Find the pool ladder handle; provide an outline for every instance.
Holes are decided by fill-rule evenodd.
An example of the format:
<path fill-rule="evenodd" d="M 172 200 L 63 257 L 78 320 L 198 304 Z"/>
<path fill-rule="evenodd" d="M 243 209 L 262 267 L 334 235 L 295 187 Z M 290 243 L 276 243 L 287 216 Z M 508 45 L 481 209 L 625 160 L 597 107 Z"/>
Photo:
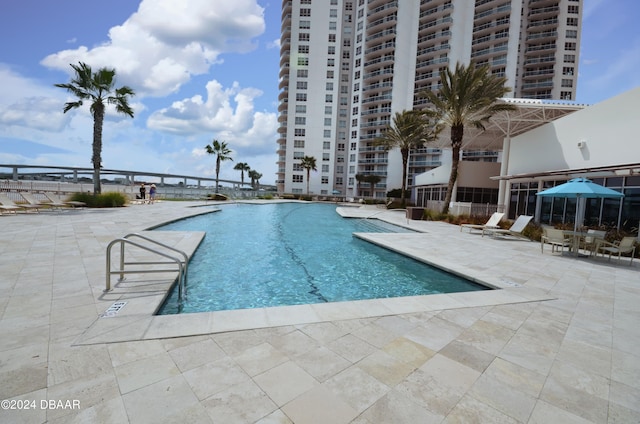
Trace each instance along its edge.
<path fill-rule="evenodd" d="M 180 304 L 186 294 L 186 286 L 188 263 L 188 256 L 182 251 L 137 233 L 131 233 L 121 238 L 111 241 L 107 247 L 106 254 L 106 285 L 105 292 L 111 291 L 111 274 L 120 274 L 119 282 L 124 280 L 124 274 L 131 273 L 145 273 L 164 272 L 171 271 L 171 269 L 135 270 L 126 271 L 124 268 L 125 265 L 177 264 L 179 273 L 178 278 L 178 296 Z M 156 254 L 171 260 L 171 262 L 125 262 L 125 245 L 128 244 Z M 120 242 L 120 269 L 115 271 L 111 271 L 111 253 L 113 246 Z M 160 251 L 143 244 L 130 240 L 131 237 L 137 237 L 156 245 L 177 253 L 181 255 L 183 260 L 179 258 Z"/>

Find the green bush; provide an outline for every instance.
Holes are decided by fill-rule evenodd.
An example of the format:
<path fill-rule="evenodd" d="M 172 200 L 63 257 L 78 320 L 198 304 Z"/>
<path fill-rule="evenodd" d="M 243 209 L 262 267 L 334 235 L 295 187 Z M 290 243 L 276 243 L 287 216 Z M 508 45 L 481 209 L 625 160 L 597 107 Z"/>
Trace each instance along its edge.
<path fill-rule="evenodd" d="M 122 207 L 126 202 L 126 198 L 123 194 L 115 192 L 109 192 L 96 195 L 89 193 L 75 193 L 71 196 L 71 200 L 74 201 L 84 202 L 88 207 L 97 208 Z"/>

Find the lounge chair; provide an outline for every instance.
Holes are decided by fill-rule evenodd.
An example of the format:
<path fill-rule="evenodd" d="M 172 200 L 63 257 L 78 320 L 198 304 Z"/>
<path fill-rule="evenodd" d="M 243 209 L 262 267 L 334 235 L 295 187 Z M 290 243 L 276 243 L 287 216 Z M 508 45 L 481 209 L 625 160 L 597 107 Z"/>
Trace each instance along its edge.
<path fill-rule="evenodd" d="M 486 228 L 498 228 L 498 224 L 502 219 L 505 213 L 494 212 L 485 224 L 460 224 L 460 232 L 464 228 L 468 228 L 470 233 L 473 230 L 481 231 Z"/>
<path fill-rule="evenodd" d="M 630 265 L 631 265 L 634 257 L 636 246 L 635 247 L 636 238 L 632 236 L 628 237 L 625 237 L 621 240 L 616 242 L 610 243 L 605 241 L 601 241 L 597 248 L 597 252 L 602 252 L 603 255 L 608 252 L 609 256 L 610 261 L 612 254 L 617 254 L 619 259 L 621 258 L 621 254 L 631 252 L 631 256 Z"/>
<path fill-rule="evenodd" d="M 563 252 L 565 247 L 571 247 L 572 243 L 572 239 L 564 234 L 563 230 L 551 228 L 545 228 L 543 236 L 541 238 L 541 252 L 543 254 L 544 244 L 550 244 L 552 249 L 552 253 L 559 249 L 561 253 Z"/>
<path fill-rule="evenodd" d="M 79 201 L 69 201 L 60 199 L 60 197 L 52 193 L 47 192 L 43 194 L 50 200 L 52 206 L 61 207 L 85 207 L 86 203 Z"/>
<path fill-rule="evenodd" d="M 512 225 L 509 229 L 493 228 L 484 228 L 482 231 L 482 235 L 488 234 L 494 236 L 498 235 L 503 236 L 511 236 L 528 239 L 521 234 L 525 228 L 533 217 L 525 215 L 520 215 Z"/>
<path fill-rule="evenodd" d="M 17 204 L 13 201 L 4 193 L 0 193 L 0 204 L 3 210 L 13 210 L 15 213 L 19 210 L 33 210 L 38 212 L 39 206 L 35 205 L 27 204 Z"/>
<path fill-rule="evenodd" d="M 24 192 L 20 192 L 21 197 L 26 201 L 29 203 L 27 204 L 41 208 L 47 206 L 47 205 L 40 202 L 34 197 L 32 193 Z"/>

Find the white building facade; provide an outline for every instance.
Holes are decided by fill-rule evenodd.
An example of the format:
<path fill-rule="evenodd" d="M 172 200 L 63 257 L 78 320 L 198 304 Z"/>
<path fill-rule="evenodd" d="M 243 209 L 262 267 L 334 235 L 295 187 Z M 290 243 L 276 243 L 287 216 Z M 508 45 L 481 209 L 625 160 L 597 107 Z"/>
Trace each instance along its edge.
<path fill-rule="evenodd" d="M 581 0 L 398 0 L 282 0 L 282 17 L 279 108 L 278 172 L 277 185 L 280 193 L 305 194 L 308 182 L 310 194 L 385 198 L 389 190 L 401 188 L 402 169 L 399 150 L 387 151 L 373 144 L 396 112 L 425 107 L 421 91 L 438 89 L 441 70 L 458 62 L 488 64 L 492 73 L 506 77 L 513 96 L 527 99 L 559 99 L 570 100 L 575 98 L 582 6 Z M 447 153 L 439 148 L 426 147 L 411 153 L 408 185 L 412 185 L 412 176 L 440 166 Z M 306 171 L 300 167 L 300 158 L 313 155 L 317 162 L 317 171 L 306 181 Z M 380 181 L 371 192 L 368 183 L 359 188 L 355 177 L 359 175 L 379 175 Z"/>

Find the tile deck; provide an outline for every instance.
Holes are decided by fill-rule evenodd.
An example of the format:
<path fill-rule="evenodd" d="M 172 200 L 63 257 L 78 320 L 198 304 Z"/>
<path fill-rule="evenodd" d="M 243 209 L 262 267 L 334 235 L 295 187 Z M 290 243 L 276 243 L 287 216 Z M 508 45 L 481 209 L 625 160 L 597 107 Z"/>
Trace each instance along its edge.
<path fill-rule="evenodd" d="M 212 211 L 213 206 L 195 202 L 160 202 L 110 210 L 47 211 L 0 216 L 0 382 L 1 397 L 0 422 L 24 423 L 115 422 L 145 423 L 178 422 L 209 423 L 445 423 L 470 422 L 539 423 L 640 423 L 640 261 L 577 258 L 547 251 L 541 255 L 539 243 L 460 232 L 459 227 L 439 222 L 407 221 L 403 212 L 340 206 L 337 212 L 346 217 L 371 217 L 411 227 L 420 232 L 404 234 L 361 233 L 353 235 L 499 289 L 490 291 L 168 316 L 153 316 L 175 276 L 171 273 L 130 276 L 105 293 L 105 250 L 109 242 L 132 232 L 144 232 L 159 224 L 185 216 Z M 154 231 L 152 237 L 192 254 L 204 234 Z M 114 302 L 127 302 L 114 316 L 102 316 Z"/>

